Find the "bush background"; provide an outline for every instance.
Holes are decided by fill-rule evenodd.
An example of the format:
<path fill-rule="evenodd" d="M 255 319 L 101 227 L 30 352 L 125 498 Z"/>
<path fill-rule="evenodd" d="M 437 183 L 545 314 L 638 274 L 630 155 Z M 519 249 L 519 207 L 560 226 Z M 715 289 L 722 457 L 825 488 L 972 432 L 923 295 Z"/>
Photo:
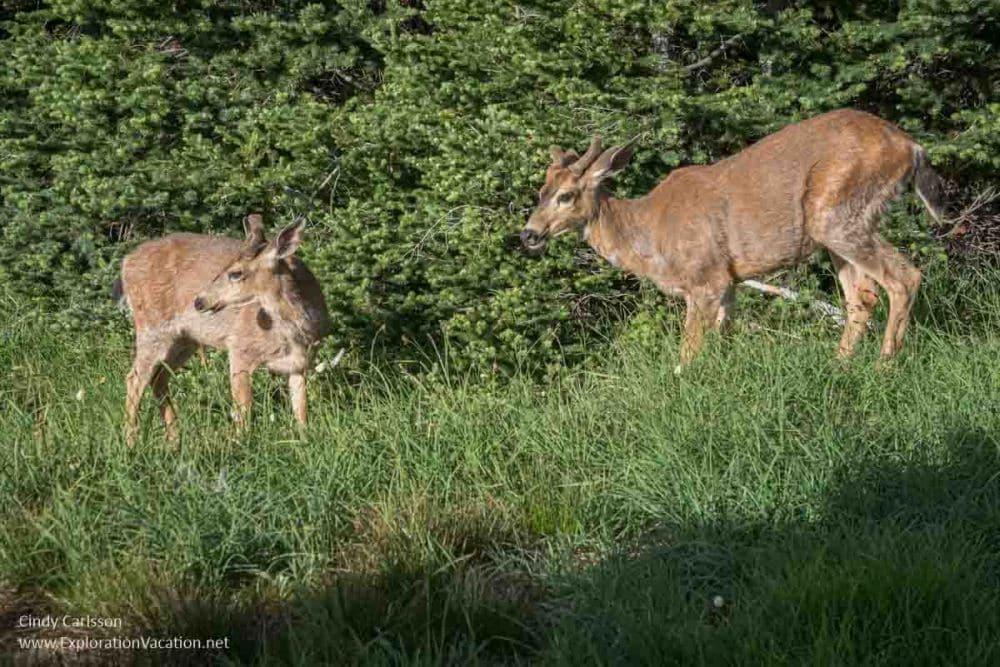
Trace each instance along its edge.
<path fill-rule="evenodd" d="M 551 142 L 580 149 L 595 132 L 611 143 L 639 137 L 637 156 L 616 187 L 621 196 L 638 196 L 678 165 L 718 160 L 792 121 L 846 105 L 868 110 L 895 122 L 925 146 L 959 201 L 995 181 L 1000 164 L 1000 4 L 995 0 L 909 0 L 901 2 L 541 0 L 382 0 L 315 3 L 270 1 L 141 3 L 124 0 L 12 1 L 0 8 L 0 279 L 17 302 L 48 310 L 52 328 L 124 326 L 106 295 L 123 255 L 140 240 L 176 230 L 239 234 L 244 213 L 262 209 L 274 226 L 308 210 L 312 224 L 304 255 L 323 283 L 337 327 L 334 344 L 400 350 L 446 339 L 453 364 L 498 370 L 555 359 L 578 359 L 630 313 L 663 314 L 662 300 L 650 289 L 612 269 L 575 239 L 560 239 L 542 261 L 521 256 L 511 242 L 535 199 Z M 957 272 L 911 196 L 890 216 L 891 237 L 943 282 Z M 808 288 L 834 290 L 823 256 L 786 278 Z M 658 319 L 631 318 L 633 329 Z"/>
<path fill-rule="evenodd" d="M 884 664 L 1000 664 L 1000 374 L 1000 269 L 1000 209 L 987 205 L 945 239 L 910 194 L 889 215 L 888 235 L 920 264 L 926 276 L 903 355 L 875 371 L 878 343 L 872 334 L 849 365 L 832 358 L 838 332 L 802 305 L 742 294 L 736 336 L 708 344 L 698 363 L 676 376 L 678 309 L 649 286 L 614 270 L 574 238 L 558 239 L 544 258 L 526 258 L 511 243 L 535 200 L 553 142 L 579 149 L 598 131 L 611 143 L 638 137 L 636 161 L 615 186 L 620 196 L 639 196 L 676 165 L 713 161 L 792 121 L 844 105 L 871 110 L 912 132 L 950 183 L 954 211 L 998 182 L 998 3 L 966 0 L 893 2 L 351 1 L 333 3 L 5 0 L 0 12 L 0 661 L 149 660 L 166 664 Z M 134 449 L 122 443 L 122 401 L 132 333 L 107 294 L 123 255 L 143 239 L 177 229 L 236 235 L 250 210 L 263 210 L 273 228 L 307 212 L 312 222 L 303 254 L 321 278 L 338 328 L 329 345 L 351 347 L 348 363 L 310 383 L 310 425 L 296 431 L 281 379 L 257 373 L 250 428 L 234 430 L 224 355 L 209 355 L 170 383 L 182 418 L 180 445 L 165 443 L 153 405 L 143 407 L 144 436 Z M 226 653 L 90 654 L 25 653 L 18 640 L 49 637 L 43 629 L 19 628 L 17 618 L 49 614 L 124 618 L 123 636 L 232 638 Z M 837 300 L 827 259 L 821 256 L 770 279 Z M 427 374 L 399 373 L 387 363 L 414 359 Z M 539 383 L 545 365 L 562 370 Z"/>

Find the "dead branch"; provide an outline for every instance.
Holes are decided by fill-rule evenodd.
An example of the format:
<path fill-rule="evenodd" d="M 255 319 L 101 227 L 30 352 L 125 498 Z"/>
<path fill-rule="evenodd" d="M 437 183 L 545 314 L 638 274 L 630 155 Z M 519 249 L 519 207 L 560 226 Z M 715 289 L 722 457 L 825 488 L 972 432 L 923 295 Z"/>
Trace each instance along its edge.
<path fill-rule="evenodd" d="M 754 280 L 744 280 L 740 284 L 758 291 L 794 301 L 799 300 L 801 295 L 797 292 L 785 287 L 778 287 Z M 843 311 L 839 308 L 827 302 L 818 300 L 814 300 L 809 303 L 810 307 L 832 318 L 841 327 L 845 326 L 846 322 Z M 867 326 L 872 326 L 870 321 Z"/>
<path fill-rule="evenodd" d="M 741 33 L 723 40 L 719 46 L 704 57 L 695 62 L 683 67 L 682 71 L 687 72 L 691 72 L 702 68 L 711 64 L 714 60 L 725 52 L 727 48 L 733 45 L 743 37 Z"/>
<path fill-rule="evenodd" d="M 989 206 L 1000 197 L 1000 189 L 990 186 L 978 193 L 976 198 L 954 216 L 945 221 L 951 228 L 938 238 L 950 238 L 963 235 L 968 232 L 975 222 L 981 218 L 980 211 Z"/>

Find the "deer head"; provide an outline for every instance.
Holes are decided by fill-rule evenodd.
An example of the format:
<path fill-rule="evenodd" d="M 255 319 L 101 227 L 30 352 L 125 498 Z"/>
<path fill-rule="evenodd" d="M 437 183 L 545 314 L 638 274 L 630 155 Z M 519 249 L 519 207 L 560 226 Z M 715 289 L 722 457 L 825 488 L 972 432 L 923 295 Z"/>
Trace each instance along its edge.
<path fill-rule="evenodd" d="M 285 288 L 284 284 L 290 280 L 290 268 L 286 260 L 294 255 L 301 242 L 304 220 L 294 222 L 279 233 L 273 242 L 267 242 L 264 237 L 262 217 L 258 214 L 252 214 L 245 220 L 246 242 L 237 257 L 206 286 L 194 300 L 194 308 L 200 312 L 217 312 L 227 307 L 243 305 L 255 301 L 267 301 L 279 298 Z"/>
<path fill-rule="evenodd" d="M 547 171 L 545 183 L 539 194 L 539 201 L 520 236 L 523 249 L 531 252 L 539 252 L 544 249 L 547 239 L 581 227 L 599 217 L 601 198 L 607 194 L 602 185 L 626 167 L 634 150 L 632 143 L 602 151 L 600 138 L 595 136 L 586 152 L 581 157 L 574 151 L 564 151 L 558 146 L 551 146 L 552 162 Z"/>

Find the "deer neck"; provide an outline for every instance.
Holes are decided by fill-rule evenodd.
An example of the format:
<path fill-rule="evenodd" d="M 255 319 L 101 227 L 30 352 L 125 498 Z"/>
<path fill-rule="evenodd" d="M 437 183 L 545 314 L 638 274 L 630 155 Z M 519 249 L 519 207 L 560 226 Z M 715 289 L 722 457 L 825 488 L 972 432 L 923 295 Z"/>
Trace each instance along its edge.
<path fill-rule="evenodd" d="M 610 197 L 601 197 L 599 204 L 598 216 L 584 227 L 584 238 L 595 251 L 614 265 L 637 274 L 644 275 L 648 273 L 647 265 L 653 257 L 653 250 L 650 242 L 648 229 L 641 222 L 641 207 L 640 200 L 621 200 Z"/>
<path fill-rule="evenodd" d="M 291 284 L 283 284 L 281 290 L 258 299 L 257 325 L 290 342 L 308 346 L 311 337 L 305 326 L 307 317 L 302 299 Z"/>

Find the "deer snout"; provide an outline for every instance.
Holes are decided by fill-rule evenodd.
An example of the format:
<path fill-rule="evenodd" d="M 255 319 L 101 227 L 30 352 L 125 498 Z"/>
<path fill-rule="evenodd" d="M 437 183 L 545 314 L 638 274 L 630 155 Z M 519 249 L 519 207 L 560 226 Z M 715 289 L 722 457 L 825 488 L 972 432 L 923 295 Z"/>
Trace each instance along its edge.
<path fill-rule="evenodd" d="M 522 247 L 526 250 L 531 251 L 537 251 L 544 247 L 545 243 L 545 235 L 537 232 L 531 229 L 526 228 L 521 232 L 520 237 Z"/>

